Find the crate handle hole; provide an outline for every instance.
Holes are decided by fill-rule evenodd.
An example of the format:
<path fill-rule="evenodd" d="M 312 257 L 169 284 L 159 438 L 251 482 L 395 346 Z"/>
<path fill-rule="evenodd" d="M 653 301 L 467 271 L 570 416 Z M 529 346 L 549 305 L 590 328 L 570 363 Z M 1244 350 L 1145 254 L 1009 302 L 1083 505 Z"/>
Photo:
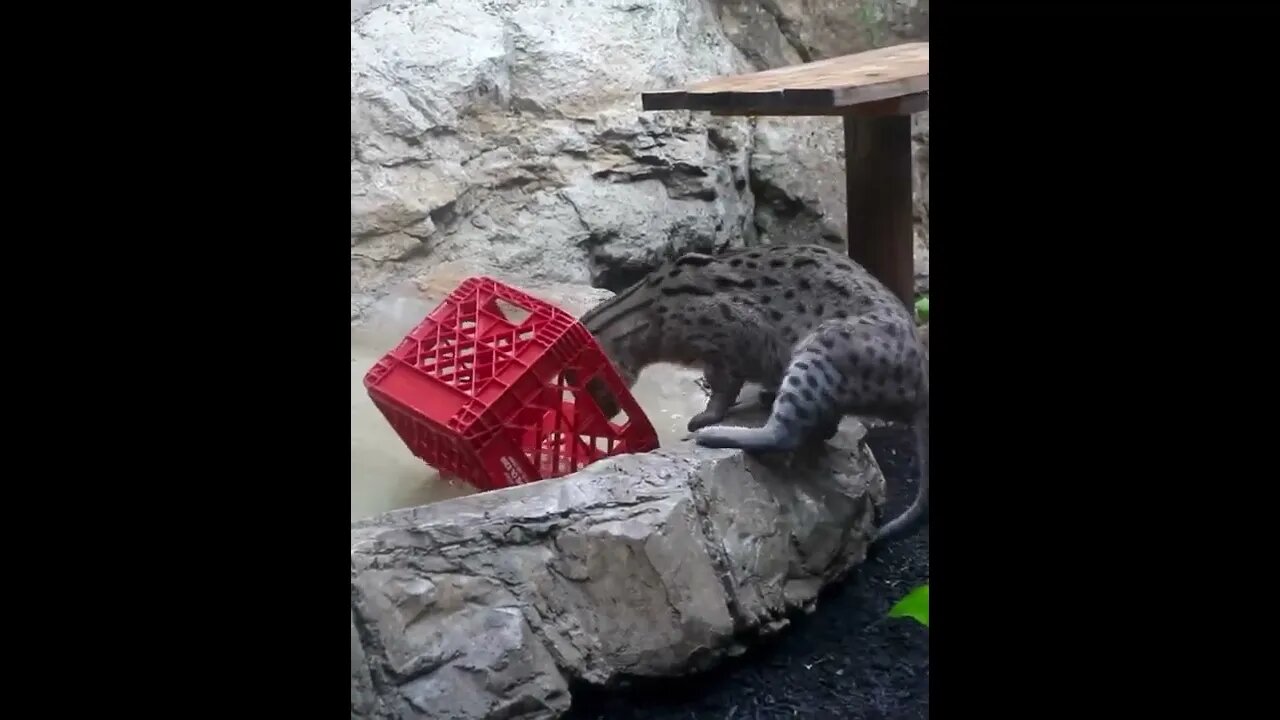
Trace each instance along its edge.
<path fill-rule="evenodd" d="M 514 304 L 504 299 L 497 298 L 494 303 L 501 313 L 514 325 L 520 325 L 532 314 L 529 310 Z M 524 339 L 523 333 L 520 339 Z"/>

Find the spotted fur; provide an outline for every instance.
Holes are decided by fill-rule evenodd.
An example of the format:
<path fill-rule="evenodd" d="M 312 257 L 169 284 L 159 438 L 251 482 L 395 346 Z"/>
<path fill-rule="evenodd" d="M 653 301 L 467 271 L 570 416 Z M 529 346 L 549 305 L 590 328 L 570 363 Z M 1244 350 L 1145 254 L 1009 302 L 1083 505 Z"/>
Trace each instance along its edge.
<path fill-rule="evenodd" d="M 910 533 L 928 510 L 928 360 L 910 310 L 885 285 L 845 255 L 817 245 L 768 245 L 711 255 L 692 252 L 665 263 L 642 280 L 584 314 L 582 319 L 629 385 L 650 364 L 664 362 L 702 368 L 711 392 L 705 409 L 688 422 L 696 442 L 707 447 L 738 448 L 755 453 L 792 451 L 808 442 L 831 439 L 844 415 L 871 416 L 913 424 L 922 470 L 917 496 L 908 510 L 879 529 L 876 540 L 894 539 Z M 719 425 L 735 404 L 746 381 L 764 386 L 760 401 L 771 405 L 770 416 L 761 428 Z M 592 388 L 600 402 L 606 403 L 599 386 Z"/>

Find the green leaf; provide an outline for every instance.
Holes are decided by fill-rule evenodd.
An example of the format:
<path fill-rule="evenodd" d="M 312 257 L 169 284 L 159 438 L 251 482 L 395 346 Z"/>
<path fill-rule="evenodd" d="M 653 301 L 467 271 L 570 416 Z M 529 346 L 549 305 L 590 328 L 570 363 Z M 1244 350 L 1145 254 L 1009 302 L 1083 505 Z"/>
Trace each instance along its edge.
<path fill-rule="evenodd" d="M 925 584 L 913 590 L 895 604 L 889 611 L 889 617 L 896 618 L 912 618 L 926 627 L 929 627 L 929 585 Z"/>
<path fill-rule="evenodd" d="M 929 308 L 929 296 L 925 295 L 916 300 L 915 309 L 922 322 L 928 322 Z"/>

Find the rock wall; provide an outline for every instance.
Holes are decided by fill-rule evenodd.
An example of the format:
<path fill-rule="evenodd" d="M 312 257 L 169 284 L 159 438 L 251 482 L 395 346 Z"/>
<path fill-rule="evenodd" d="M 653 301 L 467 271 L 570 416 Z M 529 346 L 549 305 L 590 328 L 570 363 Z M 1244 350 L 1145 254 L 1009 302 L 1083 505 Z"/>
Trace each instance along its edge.
<path fill-rule="evenodd" d="M 846 230 L 840 122 L 833 118 L 714 118 L 704 113 L 640 111 L 640 92 L 928 37 L 926 0 L 353 0 L 351 35 L 351 237 L 353 318 L 389 285 L 439 260 L 464 260 L 555 281 L 584 282 L 617 290 L 671 252 L 764 242 L 843 241 Z M 927 115 L 918 119 L 918 259 L 927 280 Z"/>

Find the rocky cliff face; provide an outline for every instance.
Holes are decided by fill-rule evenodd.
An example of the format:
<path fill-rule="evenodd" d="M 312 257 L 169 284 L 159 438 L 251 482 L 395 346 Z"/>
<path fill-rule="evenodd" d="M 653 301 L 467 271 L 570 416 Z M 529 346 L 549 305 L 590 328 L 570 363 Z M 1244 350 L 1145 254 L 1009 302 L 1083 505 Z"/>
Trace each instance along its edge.
<path fill-rule="evenodd" d="M 353 0 L 351 46 L 351 237 L 353 318 L 388 285 L 441 260 L 463 260 L 541 278 L 620 289 L 669 253 L 762 242 L 843 241 L 846 230 L 840 122 L 833 118 L 714 118 L 702 113 L 640 111 L 640 93 L 714 77 L 836 55 L 928 36 L 926 0 Z M 927 115 L 918 118 L 918 262 L 927 282 Z"/>

